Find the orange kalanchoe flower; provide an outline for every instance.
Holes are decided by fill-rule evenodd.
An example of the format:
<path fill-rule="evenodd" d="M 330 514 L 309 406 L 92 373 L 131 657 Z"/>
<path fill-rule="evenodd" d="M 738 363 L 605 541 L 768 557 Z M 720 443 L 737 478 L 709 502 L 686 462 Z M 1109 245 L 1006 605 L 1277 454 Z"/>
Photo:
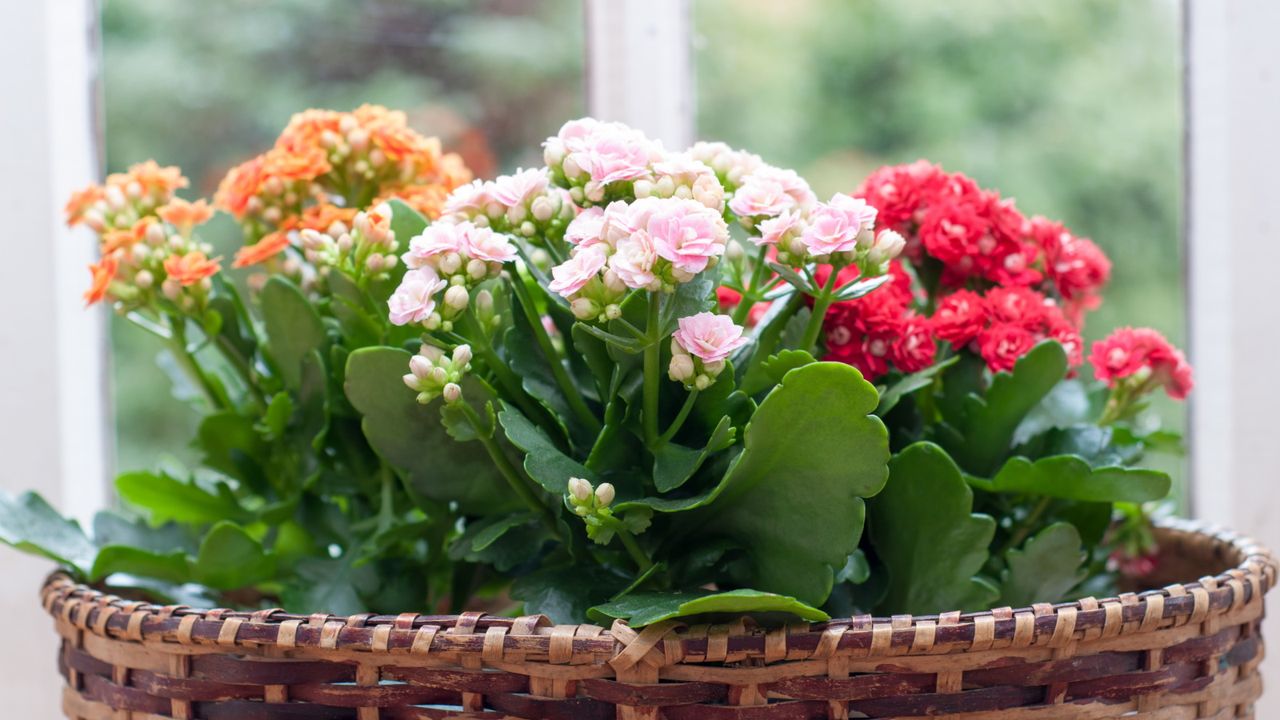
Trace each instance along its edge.
<path fill-rule="evenodd" d="M 133 230 L 113 230 L 103 233 L 100 251 L 103 256 L 113 255 L 119 251 L 129 248 L 137 242 L 137 237 Z"/>
<path fill-rule="evenodd" d="M 164 260 L 163 266 L 168 278 L 184 286 L 191 286 L 217 273 L 220 269 L 220 258 L 209 259 L 202 251 L 194 250 L 180 256 L 175 254 Z"/>
<path fill-rule="evenodd" d="M 179 198 L 175 198 L 157 210 L 159 217 L 166 222 L 176 227 L 184 234 L 190 231 L 194 227 L 208 221 L 214 215 L 214 210 L 204 199 L 200 199 L 193 203 Z"/>
<path fill-rule="evenodd" d="M 282 230 L 267 234 L 256 243 L 252 245 L 241 247 L 236 253 L 233 264 L 234 268 L 243 268 L 261 263 L 280 254 L 291 244 L 287 232 Z"/>
<path fill-rule="evenodd" d="M 354 208 L 346 208 L 327 203 L 310 206 L 304 210 L 298 223 L 298 229 L 310 229 L 325 233 L 334 223 L 339 222 L 349 227 L 358 211 Z"/>
<path fill-rule="evenodd" d="M 105 197 L 105 192 L 102 186 L 94 184 L 73 193 L 64 209 L 67 226 L 74 226 L 83 222 L 85 214 L 93 205 Z"/>
<path fill-rule="evenodd" d="M 169 196 L 178 189 L 187 187 L 190 181 L 182 175 L 180 168 L 173 166 L 162 167 L 152 159 L 130 166 L 125 173 L 116 173 L 107 177 L 107 184 L 125 188 L 132 182 L 137 182 L 145 193 L 163 196 Z"/>
<path fill-rule="evenodd" d="M 101 258 L 99 262 L 88 266 L 91 276 L 91 286 L 83 295 L 87 307 L 93 305 L 104 299 L 111 282 L 115 279 L 118 269 L 118 260 L 113 256 L 109 255 Z"/>
<path fill-rule="evenodd" d="M 277 177 L 284 181 L 312 180 L 331 171 L 332 167 L 323 148 L 300 146 L 295 148 L 287 147 L 277 147 L 268 152 L 264 157 L 264 171 L 267 175 Z"/>
<path fill-rule="evenodd" d="M 263 156 L 257 156 L 233 168 L 227 174 L 222 180 L 214 197 L 215 204 L 238 218 L 243 217 L 255 196 L 259 193 L 266 178 Z"/>

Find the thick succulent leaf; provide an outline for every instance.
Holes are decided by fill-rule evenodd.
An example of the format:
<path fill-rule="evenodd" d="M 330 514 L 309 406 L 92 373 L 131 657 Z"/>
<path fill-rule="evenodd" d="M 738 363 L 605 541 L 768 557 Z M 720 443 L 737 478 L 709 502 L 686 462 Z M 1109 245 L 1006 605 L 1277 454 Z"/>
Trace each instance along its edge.
<path fill-rule="evenodd" d="M 93 542 L 100 547 L 111 545 L 124 545 L 157 552 L 164 551 L 185 550 L 194 555 L 197 548 L 196 540 L 189 529 L 177 523 L 168 523 L 158 526 L 151 526 L 143 520 L 126 517 L 114 511 L 107 510 L 96 513 L 93 523 Z"/>
<path fill-rule="evenodd" d="M 664 336 L 669 334 L 677 328 L 679 319 L 710 310 L 716 305 L 715 289 L 719 283 L 719 269 L 711 268 L 700 273 L 688 282 L 679 284 L 674 292 L 662 304 L 660 315 Z"/>
<path fill-rule="evenodd" d="M 631 593 L 611 602 L 590 608 L 589 617 L 598 622 L 608 623 L 615 619 L 625 620 L 631 627 L 636 628 L 669 619 L 703 615 L 780 614 L 811 622 L 819 622 L 831 619 L 825 612 L 792 597 L 749 589 L 741 589 L 724 592 L 694 591 L 683 593 Z"/>
<path fill-rule="evenodd" d="M 83 576 L 88 575 L 94 563 L 97 549 L 76 522 L 63 517 L 39 495 L 33 492 L 27 492 L 15 497 L 0 491 L 0 542 L 26 553 L 50 559 Z"/>
<path fill-rule="evenodd" d="M 108 545 L 99 550 L 89 577 L 90 581 L 97 582 L 115 573 L 123 573 L 134 576 L 148 578 L 164 582 L 182 584 L 190 581 L 192 577 L 192 561 L 185 551 L 151 551 L 125 545 Z"/>
<path fill-rule="evenodd" d="M 1112 466 L 1093 468 L 1082 458 L 1072 455 L 1058 455 L 1039 459 L 1033 462 L 1021 457 L 1010 458 L 991 481 L 975 481 L 975 486 L 995 492 L 1028 493 L 1063 499 L 1090 502 L 1123 502 L 1140 503 L 1163 499 L 1170 492 L 1171 480 L 1167 474 L 1153 470 Z"/>
<path fill-rule="evenodd" d="M 344 556 L 337 558 L 306 558 L 296 564 L 295 571 L 296 577 L 286 587 L 282 597 L 282 602 L 286 610 L 298 613 L 324 612 L 336 615 L 352 615 L 368 610 L 359 593 L 360 588 L 368 588 L 378 582 L 375 570 L 370 564 L 356 567 L 351 557 Z"/>
<path fill-rule="evenodd" d="M 916 372 L 902 377 L 880 393 L 880 400 L 876 413 L 883 417 L 896 406 L 899 401 L 904 397 L 933 384 L 934 378 L 959 360 L 959 356 L 954 356 Z"/>
<path fill-rule="evenodd" d="M 701 531 L 734 539 L 750 549 L 755 571 L 750 585 L 820 606 L 829 594 L 836 570 L 843 568 L 849 555 L 857 548 L 864 511 L 862 498 L 877 494 L 887 479 L 888 435 L 882 420 L 870 414 L 879 402 L 874 387 L 849 365 L 823 362 L 792 369 L 760 405 L 745 432 L 744 450 L 735 460 L 707 511 L 697 518 Z"/>
<path fill-rule="evenodd" d="M 1049 525 L 1027 541 L 1021 549 L 1011 549 L 1006 554 L 1006 569 L 1003 574 L 998 605 L 1019 608 L 1042 602 L 1054 603 L 1064 599 L 1069 591 L 1085 579 L 1088 573 L 1082 566 L 1087 557 L 1083 549 L 1080 534 L 1071 523 L 1060 522 Z"/>
<path fill-rule="evenodd" d="M 734 431 L 729 416 L 724 416 L 716 427 L 704 448 L 692 448 L 672 443 L 665 443 L 654 453 L 653 481 L 658 492 L 663 493 L 669 492 L 682 486 L 692 477 L 710 456 L 727 448 L 734 442 Z"/>
<path fill-rule="evenodd" d="M 212 492 L 192 482 L 185 482 L 167 475 L 140 471 L 127 473 L 118 476 L 115 483 L 118 495 L 129 504 L 147 512 L 152 523 L 157 525 L 172 521 L 190 524 L 209 524 L 224 520 L 245 522 L 251 518 L 251 513 L 241 507 L 234 497 L 225 486 L 220 486 L 217 492 Z"/>
<path fill-rule="evenodd" d="M 545 529 L 530 513 L 515 513 L 480 519 L 469 523 L 463 533 L 450 544 L 449 554 L 452 559 L 491 564 L 500 572 L 505 572 L 536 557 L 537 551 L 548 537 Z"/>
<path fill-rule="evenodd" d="M 374 307 L 361 289 L 345 274 L 334 271 L 325 278 L 331 294 L 329 308 L 341 327 L 345 344 L 351 348 L 367 347 L 379 344 L 382 340 L 383 321 L 376 313 L 385 313 L 385 308 Z"/>
<path fill-rule="evenodd" d="M 390 226 L 395 235 L 396 239 L 402 248 L 407 248 L 410 240 L 423 232 L 429 223 L 428 219 L 415 209 L 399 199 L 393 199 L 389 201 L 392 212 Z"/>
<path fill-rule="evenodd" d="M 541 428 L 537 427 L 514 408 L 504 403 L 498 415 L 498 421 L 510 442 L 525 453 L 524 466 L 530 477 L 537 482 L 548 492 L 558 496 L 566 492 L 568 481 L 571 477 L 578 477 L 594 481 L 596 476 L 586 467 L 559 451 Z"/>
<path fill-rule="evenodd" d="M 267 447 L 255 426 L 254 419 L 233 411 L 225 411 L 205 415 L 197 429 L 196 444 L 202 452 L 201 464 L 231 477 L 240 480 L 259 492 L 265 493 L 270 485 L 262 466 Z"/>
<path fill-rule="evenodd" d="M 408 372 L 409 352 L 395 348 L 379 347 L 356 350 L 348 357 L 345 388 L 346 396 L 363 417 L 361 426 L 371 446 L 384 460 L 405 473 L 412 491 L 431 500 L 457 501 L 462 512 L 492 512 L 513 506 L 512 498 L 482 445 L 477 442 L 457 442 L 449 437 L 441 421 L 438 408 L 422 406 L 401 378 Z"/>
<path fill-rule="evenodd" d="M 814 357 L 809 351 L 789 349 L 770 356 L 763 361 L 761 367 L 771 380 L 775 383 L 780 382 L 790 370 L 816 362 Z"/>
<path fill-rule="evenodd" d="M 608 600 L 627 586 L 628 580 L 597 565 L 567 567 L 546 567 L 517 578 L 511 586 L 510 597 L 525 602 L 525 614 L 545 614 L 554 622 L 562 624 L 579 624 L 587 621 L 589 609 Z"/>
<path fill-rule="evenodd" d="M 201 543 L 193 569 L 195 579 L 202 584 L 216 589 L 227 590 L 250 587 L 273 578 L 276 572 L 276 559 L 274 554 L 267 552 L 259 541 L 248 534 L 245 529 L 231 522 L 220 522 L 212 527 Z"/>
<path fill-rule="evenodd" d="M 880 608 L 885 613 L 929 614 L 955 610 L 986 609 L 999 592 L 988 581 L 976 577 L 988 558 L 988 549 L 997 525 L 991 517 L 972 513 L 973 495 L 953 460 L 939 447 L 930 443 L 916 443 L 906 448 L 891 460 L 889 481 L 882 492 L 868 503 L 869 531 L 878 558 L 888 570 L 889 589 Z"/>
<path fill-rule="evenodd" d="M 327 340 L 324 324 L 312 304 L 294 284 L 282 276 L 274 275 L 265 284 L 260 293 L 261 312 L 267 339 L 267 348 L 286 386 L 297 389 L 301 380 L 303 358 L 310 352 L 323 347 Z"/>

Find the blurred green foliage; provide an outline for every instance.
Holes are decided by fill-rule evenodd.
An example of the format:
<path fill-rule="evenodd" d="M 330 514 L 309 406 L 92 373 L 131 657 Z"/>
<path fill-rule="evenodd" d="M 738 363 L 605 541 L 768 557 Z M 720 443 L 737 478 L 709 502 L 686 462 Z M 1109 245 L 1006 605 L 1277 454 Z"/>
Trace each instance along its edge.
<path fill-rule="evenodd" d="M 1017 199 L 1020 210 L 1061 220 L 1077 234 L 1093 238 L 1110 256 L 1115 267 L 1104 305 L 1089 318 L 1085 338 L 1095 340 L 1119 325 L 1152 325 L 1181 346 L 1187 336 L 1181 236 L 1182 142 L 1182 67 L 1179 4 L 1176 0 L 967 0 L 963 3 L 933 0 L 695 0 L 699 136 L 751 149 L 772 163 L 796 168 L 822 196 L 853 188 L 874 167 L 926 158 Z M 1185 429 L 1185 407 L 1161 397 L 1154 406 L 1170 428 Z M 1181 479 L 1181 462 L 1163 458 L 1156 465 Z"/>
<path fill-rule="evenodd" d="M 1181 51 L 1176 0 L 967 0 L 694 0 L 699 136 L 749 148 L 773 163 L 795 167 L 824 194 L 850 189 L 873 167 L 925 157 L 1015 197 L 1025 213 L 1053 216 L 1105 248 L 1116 264 L 1107 302 L 1090 320 L 1087 335 L 1094 339 L 1120 324 L 1151 325 L 1181 344 L 1185 336 L 1184 287 L 1181 278 Z M 348 109 L 367 101 L 406 110 L 417 129 L 439 136 L 483 177 L 537 161 L 529 153 L 566 119 L 584 114 L 582 10 L 577 0 L 223 0 L 211 4 L 160 0 L 107 0 L 103 11 L 108 164 L 112 171 L 147 157 L 182 166 L 193 181 L 192 195 L 211 193 L 226 167 L 267 147 L 292 113 L 309 106 Z M 156 347 L 140 332 L 118 321 L 113 327 L 120 468 L 151 467 L 165 454 L 184 458 L 196 415 L 168 396 L 168 384 L 155 366 Z M 1186 425 L 1182 407 L 1160 401 L 1157 409 L 1177 430 Z M 223 248 L 235 247 L 232 223 L 224 223 L 217 239 Z"/>

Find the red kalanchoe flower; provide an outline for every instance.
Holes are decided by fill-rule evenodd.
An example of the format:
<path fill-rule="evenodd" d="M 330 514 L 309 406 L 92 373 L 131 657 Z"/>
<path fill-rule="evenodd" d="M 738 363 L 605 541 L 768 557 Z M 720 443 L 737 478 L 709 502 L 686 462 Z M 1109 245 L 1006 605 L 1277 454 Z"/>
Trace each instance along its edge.
<path fill-rule="evenodd" d="M 905 373 L 917 372 L 926 368 L 933 363 L 936 355 L 936 343 L 930 331 L 929 322 L 925 318 L 914 316 L 900 323 L 897 336 L 890 348 L 890 358 L 897 369 Z"/>
<path fill-rule="evenodd" d="M 1193 387 L 1192 371 L 1183 354 L 1154 329 L 1122 327 L 1118 329 L 1106 338 L 1093 344 L 1089 359 L 1097 379 L 1112 387 L 1129 378 L 1137 378 L 1142 381 L 1149 380 L 1163 387 L 1173 399 L 1184 399 Z"/>
<path fill-rule="evenodd" d="M 968 290 L 958 290 L 942 298 L 931 321 L 936 336 L 958 348 L 968 344 L 986 327 L 988 318 L 985 299 L 976 293 Z"/>
<path fill-rule="evenodd" d="M 1043 294 L 1024 287 L 997 287 L 989 291 L 985 296 L 987 310 L 993 322 L 1014 324 L 1029 330 L 1039 330 L 1045 325 L 1048 302 Z"/>
<path fill-rule="evenodd" d="M 1001 322 L 993 325 L 978 336 L 979 352 L 991 370 L 995 372 L 1006 372 L 1012 370 L 1017 360 L 1027 353 L 1035 346 L 1037 339 L 1033 333 L 1021 325 Z"/>

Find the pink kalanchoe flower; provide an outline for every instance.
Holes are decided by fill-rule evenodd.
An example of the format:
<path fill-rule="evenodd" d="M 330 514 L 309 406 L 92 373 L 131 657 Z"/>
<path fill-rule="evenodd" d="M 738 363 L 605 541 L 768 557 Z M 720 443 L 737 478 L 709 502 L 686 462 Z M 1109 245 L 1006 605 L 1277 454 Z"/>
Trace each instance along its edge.
<path fill-rule="evenodd" d="M 494 187 L 492 182 L 477 179 L 452 191 L 445 200 L 443 207 L 444 215 L 472 216 L 486 213 L 489 206 L 496 203 L 493 193 Z"/>
<path fill-rule="evenodd" d="M 774 217 L 785 211 L 793 209 L 804 209 L 814 204 L 816 198 L 806 182 L 793 170 L 764 166 L 747 176 L 741 187 L 735 192 L 729 204 L 730 209 L 740 218 Z"/>
<path fill-rule="evenodd" d="M 436 222 L 425 228 L 421 234 L 410 239 L 409 248 L 402 258 L 408 268 L 413 269 L 429 266 L 437 257 L 453 252 L 460 253 L 466 252 L 467 242 L 467 229 L 475 226 L 468 222 Z"/>
<path fill-rule="evenodd" d="M 848 252 L 856 249 L 859 233 L 873 228 L 876 216 L 876 209 L 868 205 L 865 200 L 838 193 L 827 203 L 819 205 L 810 212 L 807 226 L 801 235 L 800 240 L 812 255 L 827 255 L 840 252 Z"/>
<path fill-rule="evenodd" d="M 545 169 L 537 168 L 518 171 L 512 175 L 499 176 L 492 184 L 491 194 L 496 201 L 507 208 L 521 206 L 531 202 L 535 198 L 545 193 L 549 185 L 550 180 Z"/>
<path fill-rule="evenodd" d="M 548 284 L 548 289 L 565 297 L 572 296 L 578 292 L 603 269 L 608 258 L 605 248 L 598 245 L 578 248 L 568 260 L 552 269 L 553 280 Z"/>
<path fill-rule="evenodd" d="M 423 266 L 406 272 L 398 288 L 388 300 L 390 321 L 396 325 L 404 325 L 422 322 L 434 312 L 436 304 L 435 295 L 446 287 L 447 283 L 439 277 L 434 269 L 428 266 Z"/>
<path fill-rule="evenodd" d="M 657 256 L 652 239 L 647 232 L 635 232 L 618 242 L 614 254 L 609 257 L 609 267 L 627 287 L 635 289 L 650 288 L 658 281 L 653 269 Z"/>
<path fill-rule="evenodd" d="M 570 245 L 588 246 L 602 242 L 602 238 L 606 221 L 604 210 L 598 207 L 589 207 L 579 212 L 566 228 L 564 238 Z"/>
<path fill-rule="evenodd" d="M 616 182 L 634 180 L 648 176 L 650 163 L 659 154 L 651 141 L 640 132 L 619 123 L 597 123 L 584 137 L 566 140 L 566 146 L 570 151 L 569 158 L 590 177 L 591 182 L 601 185 Z"/>
<path fill-rule="evenodd" d="M 748 338 L 743 337 L 743 328 L 733 323 L 729 317 L 708 312 L 703 312 L 698 314 L 678 319 L 678 328 L 673 334 L 674 341 L 687 352 L 707 363 L 712 363 L 725 360 L 731 353 L 749 342 Z"/>
<path fill-rule="evenodd" d="M 756 226 L 761 235 L 750 239 L 757 245 L 769 245 L 786 247 L 786 242 L 803 230 L 804 222 L 799 212 L 788 210 L 777 216 L 763 221 Z"/>
<path fill-rule="evenodd" d="M 1124 327 L 1118 329 L 1106 338 L 1093 344 L 1089 358 L 1097 379 L 1113 387 L 1121 380 L 1129 377 L 1146 375 L 1164 387 L 1167 393 L 1174 399 L 1184 399 L 1193 387 L 1192 371 L 1183 354 L 1163 337 L 1159 332 L 1149 328 L 1136 328 Z"/>
<path fill-rule="evenodd" d="M 467 256 L 488 262 L 505 263 L 514 260 L 517 256 L 517 250 L 515 246 L 506 235 L 497 233 L 486 227 L 478 227 L 464 222 L 465 227 L 463 235 L 464 240 L 461 252 Z"/>
<path fill-rule="evenodd" d="M 704 271 L 712 259 L 723 254 L 728 238 L 728 230 L 721 215 L 694 200 L 660 200 L 647 219 L 646 227 L 658 256 L 671 262 L 675 270 L 692 275 Z"/>

